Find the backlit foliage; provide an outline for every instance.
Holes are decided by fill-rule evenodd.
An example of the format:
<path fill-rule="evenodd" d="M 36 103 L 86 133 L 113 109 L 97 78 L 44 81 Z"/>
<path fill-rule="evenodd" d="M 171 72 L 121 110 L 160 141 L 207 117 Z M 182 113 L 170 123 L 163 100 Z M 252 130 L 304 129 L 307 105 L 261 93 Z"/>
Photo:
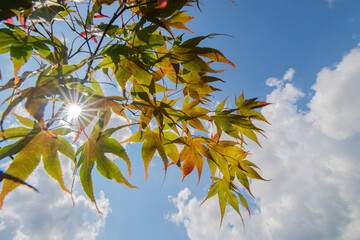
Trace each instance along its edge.
<path fill-rule="evenodd" d="M 131 177 L 131 162 L 122 144 L 135 141 L 140 144 L 146 179 L 149 165 L 157 152 L 163 162 L 165 175 L 168 167 L 178 167 L 184 178 L 196 169 L 199 181 L 204 167 L 210 167 L 212 185 L 205 200 L 218 195 L 222 221 L 228 203 L 241 217 L 239 205 L 243 205 L 250 212 L 243 190 L 250 192 L 249 179 L 263 179 L 256 170 L 257 166 L 246 159 L 249 153 L 244 150 L 244 144 L 249 140 L 258 143 L 257 135 L 263 131 L 254 125 L 253 120 L 267 121 L 257 110 L 268 104 L 254 99 L 245 99 L 243 94 L 235 98 L 235 102 L 226 99 L 214 107 L 214 92 L 219 90 L 213 84 L 224 81 L 215 75 L 223 70 L 215 70 L 214 62 L 222 63 L 235 67 L 219 50 L 202 46 L 202 41 L 217 35 L 198 36 L 186 39 L 183 31 L 191 31 L 185 24 L 193 19 L 185 10 L 199 5 L 197 1 L 184 0 L 154 1 L 149 0 L 119 1 L 111 0 L 58 1 L 36 1 L 32 7 L 26 1 L 26 6 L 0 11 L 3 22 L 0 29 L 0 53 L 8 55 L 13 65 L 13 79 L 3 80 L 0 89 L 7 97 L 2 104 L 4 109 L 1 115 L 1 141 L 6 144 L 0 149 L 0 159 L 10 159 L 11 163 L 5 173 L 0 172 L 1 181 L 4 177 L 0 197 L 0 206 L 2 206 L 5 196 L 21 184 L 31 186 L 24 182 L 41 162 L 49 175 L 56 180 L 64 191 L 71 193 L 71 187 L 65 187 L 58 152 L 73 160 L 75 174 L 79 174 L 83 190 L 96 206 L 92 176 L 93 171 L 98 171 L 101 175 L 131 188 L 135 188 L 113 161 L 106 156 L 108 152 L 125 161 L 126 170 Z M 135 133 L 123 143 L 111 136 L 118 130 L 131 127 Z M 106 126 L 113 115 L 117 115 L 126 120 L 126 124 L 110 128 Z M 13 113 L 17 105 L 23 105 L 31 117 L 27 118 Z M 81 113 L 77 118 L 65 115 L 74 104 Z M 103 89 L 120 89 L 117 95 L 105 95 Z M 5 119 L 17 119 L 17 127 L 10 128 Z M 78 141 L 82 133 L 86 140 L 80 145 Z M 79 146 L 75 151 L 72 146 Z"/>

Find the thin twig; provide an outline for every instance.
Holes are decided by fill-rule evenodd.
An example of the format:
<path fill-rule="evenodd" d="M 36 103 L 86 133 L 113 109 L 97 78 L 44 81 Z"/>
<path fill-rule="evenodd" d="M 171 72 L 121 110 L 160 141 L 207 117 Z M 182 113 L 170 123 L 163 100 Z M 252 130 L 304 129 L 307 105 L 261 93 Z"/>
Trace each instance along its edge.
<path fill-rule="evenodd" d="M 115 12 L 112 18 L 107 25 L 95 50 L 90 57 L 91 59 L 88 65 L 88 69 L 87 69 L 85 77 L 82 82 L 82 83 L 86 82 L 89 77 L 89 74 L 91 70 L 95 55 L 96 55 L 99 50 L 102 43 L 108 31 L 115 20 L 129 7 L 125 6 L 127 5 L 121 4 Z"/>

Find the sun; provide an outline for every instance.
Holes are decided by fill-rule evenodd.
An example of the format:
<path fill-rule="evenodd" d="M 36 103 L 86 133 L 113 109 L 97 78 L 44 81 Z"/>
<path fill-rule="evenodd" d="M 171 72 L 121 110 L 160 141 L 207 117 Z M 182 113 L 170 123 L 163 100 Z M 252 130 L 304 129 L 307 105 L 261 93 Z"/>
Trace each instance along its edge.
<path fill-rule="evenodd" d="M 70 103 L 66 106 L 66 109 L 67 119 L 70 121 L 74 119 L 77 119 L 81 114 L 82 110 L 82 106 L 78 104 Z"/>

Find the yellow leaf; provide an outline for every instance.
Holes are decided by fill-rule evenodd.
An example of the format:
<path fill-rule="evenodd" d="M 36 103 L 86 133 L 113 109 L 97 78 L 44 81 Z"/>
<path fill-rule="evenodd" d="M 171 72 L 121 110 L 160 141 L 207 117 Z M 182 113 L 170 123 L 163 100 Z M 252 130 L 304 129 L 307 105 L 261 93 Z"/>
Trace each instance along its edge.
<path fill-rule="evenodd" d="M 43 147 L 43 143 L 41 135 L 38 135 L 33 138 L 16 156 L 6 171 L 7 174 L 14 176 L 24 181 L 35 169 L 38 165 L 40 161 L 41 152 Z M 2 206 L 5 196 L 20 185 L 20 183 L 12 181 L 8 179 L 4 179 L 0 196 L 0 210 Z"/>

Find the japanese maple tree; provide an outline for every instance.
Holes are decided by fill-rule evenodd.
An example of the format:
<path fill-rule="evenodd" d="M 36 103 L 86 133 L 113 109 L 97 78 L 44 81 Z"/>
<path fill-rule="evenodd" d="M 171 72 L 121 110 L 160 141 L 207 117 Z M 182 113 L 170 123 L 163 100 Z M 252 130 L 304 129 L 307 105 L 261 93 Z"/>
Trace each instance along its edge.
<path fill-rule="evenodd" d="M 257 134 L 262 134 L 262 130 L 254 125 L 254 120 L 267 122 L 258 110 L 268 104 L 255 98 L 247 99 L 241 94 L 232 102 L 226 99 L 216 106 L 212 101 L 215 92 L 221 90 L 213 86 L 217 82 L 224 82 L 216 75 L 224 70 L 213 69 L 214 62 L 223 63 L 235 68 L 234 64 L 217 49 L 202 46 L 202 40 L 217 36 L 213 34 L 186 38 L 182 31 L 191 31 L 184 25 L 193 19 L 185 10 L 192 7 L 199 7 L 198 1 L 186 0 L 136 0 L 128 1 L 102 0 L 47 1 L 19 1 L 17 5 L 1 6 L 0 17 L 3 21 L 0 28 L 0 54 L 8 54 L 13 66 L 13 77 L 7 81 L 2 80 L 0 91 L 7 96 L 2 105 L 4 110 L 1 115 L 1 139 L 0 159 L 7 159 L 11 162 L 5 172 L 0 172 L 0 178 L 3 182 L 0 197 L 0 207 L 7 194 L 22 184 L 30 185 L 24 181 L 42 161 L 46 172 L 57 181 L 62 189 L 71 194 L 70 186 L 65 186 L 58 154 L 60 153 L 73 160 L 74 174 L 79 174 L 83 189 L 91 201 L 96 205 L 94 194 L 92 173 L 97 170 L 101 175 L 131 188 L 135 187 L 119 167 L 106 154 L 111 153 L 124 161 L 127 166 L 126 170 L 131 177 L 131 161 L 122 145 L 126 142 L 136 142 L 141 144 L 141 155 L 144 163 L 146 179 L 149 165 L 157 152 L 163 162 L 165 175 L 168 167 L 176 167 L 182 172 L 183 178 L 196 171 L 200 181 L 204 165 L 210 169 L 212 184 L 204 201 L 214 196 L 218 196 L 222 220 L 228 204 L 240 214 L 240 204 L 250 212 L 243 190 L 251 194 L 249 179 L 265 180 L 256 172 L 257 166 L 247 159 L 248 154 L 243 145 L 248 141 L 258 142 Z M 136 131 L 128 140 L 121 142 L 112 137 L 115 132 L 128 127 Z M 126 124 L 121 123 L 115 127 L 108 127 L 108 122 L 115 114 L 126 120 Z M 18 105 L 22 105 L 31 117 L 27 118 L 13 112 Z M 115 95 L 105 95 L 103 89 L 112 87 L 121 90 Z M 9 118 L 17 119 L 17 127 L 10 127 L 3 122 Z M 76 143 L 81 135 L 85 136 L 85 141 L 74 151 L 72 143 Z M 68 120 L 69 112 L 74 112 L 79 115 Z M 100 74 L 106 81 L 99 81 Z"/>

